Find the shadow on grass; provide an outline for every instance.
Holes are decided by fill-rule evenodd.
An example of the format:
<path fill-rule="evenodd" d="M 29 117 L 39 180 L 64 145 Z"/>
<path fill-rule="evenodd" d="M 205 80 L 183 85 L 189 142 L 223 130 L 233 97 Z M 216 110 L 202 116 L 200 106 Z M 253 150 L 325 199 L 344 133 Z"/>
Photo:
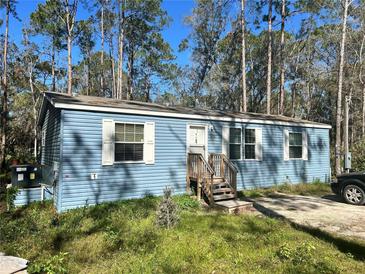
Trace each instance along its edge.
<path fill-rule="evenodd" d="M 296 229 L 307 233 L 313 236 L 330 243 L 337 247 L 337 249 L 344 253 L 349 253 L 353 255 L 355 260 L 364 261 L 365 259 L 365 241 L 361 241 L 357 242 L 354 240 L 346 239 L 335 236 L 327 232 L 323 231 L 319 229 L 291 223 L 291 226 Z"/>
<path fill-rule="evenodd" d="M 360 240 L 357 242 L 354 240 L 337 237 L 332 234 L 316 228 L 310 227 L 303 225 L 296 224 L 287 219 L 282 215 L 272 210 L 258 204 L 254 202 L 254 208 L 265 215 L 269 217 L 277 218 L 288 222 L 294 228 L 309 234 L 319 239 L 327 242 L 332 244 L 340 251 L 344 253 L 349 253 L 357 260 L 361 261 L 365 260 L 365 241 Z"/>

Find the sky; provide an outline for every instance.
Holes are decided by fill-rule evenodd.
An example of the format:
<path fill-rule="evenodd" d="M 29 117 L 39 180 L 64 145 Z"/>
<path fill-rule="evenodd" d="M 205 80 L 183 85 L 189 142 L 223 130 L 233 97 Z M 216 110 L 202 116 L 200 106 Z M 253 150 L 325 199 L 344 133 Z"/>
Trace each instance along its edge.
<path fill-rule="evenodd" d="M 165 39 L 171 46 L 176 56 L 176 63 L 183 66 L 190 63 L 190 51 L 189 49 L 183 52 L 178 52 L 178 47 L 181 41 L 189 35 L 190 31 L 190 27 L 184 24 L 184 18 L 192 13 L 195 4 L 194 0 L 164 0 L 162 6 L 165 9 L 172 20 L 169 26 L 162 33 Z M 17 9 L 18 17 L 22 20 L 19 21 L 12 17 L 10 19 L 10 32 L 9 30 L 10 40 L 20 46 L 22 38 L 22 27 L 29 25 L 30 14 L 35 11 L 39 3 L 44 3 L 44 0 L 18 0 Z M 253 25 L 254 20 L 252 11 L 256 0 L 247 0 L 246 17 L 247 23 L 251 30 L 258 33 L 267 26 L 263 21 L 258 27 Z M 289 18 L 286 27 L 288 31 L 295 31 L 299 28 L 301 19 L 303 19 L 303 16 L 295 16 L 295 18 Z M 89 13 L 80 3 L 77 15 L 77 19 L 86 19 L 89 15 Z M 73 47 L 73 63 L 77 63 L 81 59 L 79 51 L 77 47 Z M 232 11 L 232 16 L 236 16 L 238 14 L 240 1 L 238 0 Z M 33 38 L 33 41 L 39 44 L 47 44 L 43 37 L 37 37 Z M 5 12 L 3 8 L 0 12 L 1 18 L 5 18 Z M 66 53 L 64 52 L 61 59 L 66 63 Z M 100 39 L 97 39 L 96 49 L 100 48 Z M 274 27 L 279 28 L 279 24 L 274 23 Z M 0 31 L 4 32 L 4 23 Z M 277 15 L 277 20 L 280 18 Z"/>
<path fill-rule="evenodd" d="M 189 63 L 189 58 L 190 54 L 189 51 L 182 52 L 178 52 L 179 43 L 189 35 L 189 27 L 184 24 L 184 17 L 190 15 L 194 5 L 194 1 L 190 0 L 164 0 L 162 6 L 168 13 L 172 20 L 168 27 L 163 31 L 163 35 L 166 40 L 171 46 L 176 56 L 176 62 L 181 65 L 185 65 Z M 12 17 L 10 19 L 10 32 L 9 30 L 10 40 L 14 41 L 17 45 L 21 45 L 22 35 L 22 27 L 29 25 L 30 14 L 35 11 L 39 3 L 43 3 L 46 1 L 38 0 L 18 0 L 17 9 L 18 16 L 21 21 L 19 21 Z M 89 12 L 81 5 L 79 7 L 77 17 L 79 19 L 85 19 L 89 16 Z M 79 59 L 80 53 L 77 47 L 73 47 L 73 58 L 76 63 Z M 36 42 L 42 43 L 44 38 L 40 37 L 36 37 L 32 39 Z M 1 18 L 5 18 L 4 8 L 1 12 Z M 2 33 L 4 30 L 4 24 L 1 29 Z M 97 43 L 96 48 L 100 47 Z"/>

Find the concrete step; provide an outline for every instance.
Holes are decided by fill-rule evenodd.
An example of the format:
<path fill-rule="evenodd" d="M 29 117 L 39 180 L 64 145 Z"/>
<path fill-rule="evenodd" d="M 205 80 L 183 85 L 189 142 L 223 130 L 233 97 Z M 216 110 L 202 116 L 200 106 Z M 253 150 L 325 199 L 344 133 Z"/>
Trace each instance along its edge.
<path fill-rule="evenodd" d="M 219 201 L 215 202 L 215 207 L 224 211 L 228 213 L 234 214 L 238 214 L 252 211 L 253 207 L 253 203 L 251 202 L 243 201 L 235 199 L 230 199 L 232 200 Z"/>

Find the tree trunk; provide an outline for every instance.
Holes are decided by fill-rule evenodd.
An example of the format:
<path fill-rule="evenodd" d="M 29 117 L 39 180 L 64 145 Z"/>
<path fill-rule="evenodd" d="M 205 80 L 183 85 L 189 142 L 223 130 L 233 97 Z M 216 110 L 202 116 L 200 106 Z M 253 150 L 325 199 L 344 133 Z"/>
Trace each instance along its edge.
<path fill-rule="evenodd" d="M 267 58 L 268 56 L 267 63 L 267 114 L 271 114 L 271 87 L 272 67 L 272 0 L 269 0 L 268 7 L 268 47 Z"/>
<path fill-rule="evenodd" d="M 52 45 L 51 60 L 51 65 L 52 81 L 52 91 L 55 92 L 56 92 L 56 85 L 55 68 L 55 50 L 54 41 L 52 41 Z M 54 40 L 53 37 L 52 39 Z"/>
<path fill-rule="evenodd" d="M 68 56 L 68 76 L 67 91 L 68 95 L 72 96 L 72 39 L 70 35 L 70 33 L 67 38 L 67 42 Z"/>
<path fill-rule="evenodd" d="M 33 63 L 31 62 L 29 62 L 29 84 L 32 96 L 33 106 L 33 115 L 34 123 L 33 127 L 34 137 L 34 159 L 37 159 L 37 152 L 38 148 L 37 141 L 38 134 L 37 129 L 37 111 L 36 104 L 37 100 L 36 95 L 34 90 L 33 79 Z"/>
<path fill-rule="evenodd" d="M 347 17 L 349 2 L 349 0 L 344 0 L 344 9 L 342 23 L 342 34 L 340 54 L 339 70 L 338 77 L 338 86 L 337 99 L 336 122 L 336 134 L 335 151 L 336 155 L 335 160 L 335 167 L 336 175 L 339 175 L 341 172 L 341 130 L 342 108 L 342 97 L 343 77 L 344 57 L 345 53 L 346 33 Z"/>
<path fill-rule="evenodd" d="M 91 57 L 91 53 L 92 52 L 88 51 L 87 56 L 87 95 L 90 95 L 91 88 L 90 81 L 91 77 L 90 76 L 90 71 Z"/>
<path fill-rule="evenodd" d="M 127 96 L 126 100 L 131 100 L 132 98 L 133 92 L 134 74 L 134 54 L 133 49 L 131 49 L 129 54 L 128 55 L 128 83 L 129 81 Z"/>
<path fill-rule="evenodd" d="M 247 112 L 247 100 L 246 81 L 246 61 L 245 57 L 246 53 L 245 52 L 245 0 L 241 0 L 241 20 L 242 36 L 241 40 L 242 46 L 242 98 L 241 111 L 246 112 Z"/>
<path fill-rule="evenodd" d="M 116 98 L 116 87 L 115 70 L 115 64 L 114 55 L 113 40 L 113 36 L 111 35 L 109 43 L 109 53 L 111 60 L 111 64 L 110 62 L 111 68 L 110 66 L 111 71 L 112 81 L 112 98 Z"/>
<path fill-rule="evenodd" d="M 280 51 L 280 100 L 280 109 L 279 114 L 283 115 L 284 113 L 284 109 L 285 91 L 284 87 L 285 83 L 285 69 L 284 64 L 285 66 L 284 58 L 284 54 L 285 34 L 285 27 L 286 7 L 286 1 L 282 0 L 281 15 L 281 30 Z"/>
<path fill-rule="evenodd" d="M 3 87 L 3 94 L 2 101 L 3 109 L 1 117 L 2 132 L 1 133 L 1 167 L 2 171 L 5 167 L 6 152 L 7 132 L 7 123 L 8 101 L 8 96 L 7 73 L 7 58 L 8 40 L 9 22 L 10 4 L 10 0 L 7 0 L 6 3 L 5 29 L 4 43 L 3 56 L 3 77 L 2 81 Z"/>
<path fill-rule="evenodd" d="M 125 15 L 124 8 L 124 0 L 118 0 L 118 11 L 119 25 L 118 46 L 118 59 L 117 80 L 117 99 L 122 99 L 123 87 L 123 58 L 124 28 L 124 19 Z"/>
<path fill-rule="evenodd" d="M 67 37 L 67 42 L 68 58 L 67 56 L 68 62 L 68 73 L 67 90 L 67 94 L 71 96 L 72 96 L 72 47 L 73 31 L 76 13 L 77 7 L 77 0 L 74 0 L 73 5 L 72 3 L 72 8 L 70 11 L 69 0 L 66 0 L 64 4 L 66 8 L 66 17 Z"/>
<path fill-rule="evenodd" d="M 102 96 L 105 96 L 104 83 L 104 3 L 102 3 L 101 10 L 101 20 L 100 24 L 101 32 L 101 55 L 100 59 L 101 67 L 101 74 L 100 83 L 102 94 Z"/>
<path fill-rule="evenodd" d="M 363 85 L 362 92 L 362 138 L 365 138 L 365 85 Z"/>
<path fill-rule="evenodd" d="M 291 113 L 293 118 L 295 117 L 296 103 L 295 105 L 296 95 L 296 88 L 297 84 L 295 83 L 294 82 L 293 87 L 291 92 L 292 94 L 292 102 L 291 102 L 292 104 L 291 109 L 292 109 Z"/>

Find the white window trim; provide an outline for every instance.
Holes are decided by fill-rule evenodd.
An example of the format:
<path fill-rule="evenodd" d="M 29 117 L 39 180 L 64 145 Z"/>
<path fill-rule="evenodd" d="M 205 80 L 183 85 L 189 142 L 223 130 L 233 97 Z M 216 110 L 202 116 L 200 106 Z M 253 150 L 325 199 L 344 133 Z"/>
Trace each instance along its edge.
<path fill-rule="evenodd" d="M 114 149 L 113 153 L 114 155 L 114 159 L 113 163 L 117 165 L 120 164 L 136 164 L 140 163 L 141 164 L 145 163 L 145 159 L 136 161 L 129 160 L 127 161 L 115 161 L 115 144 L 120 143 L 125 143 L 134 144 L 132 143 L 140 144 L 142 143 L 143 145 L 143 154 L 144 152 L 145 146 L 145 142 L 120 142 L 116 142 L 115 137 L 115 132 L 116 124 L 128 124 L 139 125 L 143 125 L 145 128 L 145 123 L 137 122 L 131 122 L 117 121 L 113 121 L 114 132 L 113 141 L 114 145 Z M 144 138 L 145 141 L 145 136 L 143 136 Z"/>
<path fill-rule="evenodd" d="M 244 161 L 259 161 L 258 156 L 259 155 L 256 155 L 257 148 L 258 144 L 259 146 L 257 138 L 256 133 L 257 128 L 245 127 L 244 127 L 242 131 L 244 133 L 242 137 L 242 142 L 243 146 L 242 150 L 242 156 Z M 255 135 L 255 143 L 247 143 L 247 145 L 254 145 L 255 151 L 255 158 L 253 159 L 249 159 L 245 158 L 245 154 L 243 155 L 245 152 L 246 147 L 245 136 L 246 132 L 244 131 L 247 129 L 256 130 L 254 131 Z"/>
<path fill-rule="evenodd" d="M 187 123 L 186 128 L 186 154 L 187 156 L 189 152 L 190 142 L 190 127 L 204 127 L 205 129 L 205 144 L 206 148 L 204 157 L 206 158 L 204 159 L 208 159 L 208 139 L 208 131 L 209 125 L 207 124 L 195 124 Z"/>
<path fill-rule="evenodd" d="M 307 133 L 305 130 L 299 131 L 287 130 L 287 128 L 284 132 L 284 161 L 307 161 L 308 159 L 308 140 Z M 301 133 L 302 135 L 302 157 L 298 158 L 290 158 L 290 134 L 293 133 L 297 133 L 297 134 Z M 287 137 L 288 139 L 286 142 L 285 137 L 286 131 L 288 135 Z M 286 153 L 285 150 L 287 150 L 287 159 L 285 156 Z"/>
<path fill-rule="evenodd" d="M 261 139 L 261 143 L 259 143 L 256 136 L 257 130 L 262 130 L 262 128 L 247 126 L 248 127 L 242 126 L 243 127 L 235 126 L 230 126 L 229 129 L 234 128 L 239 128 L 241 131 L 241 139 L 240 154 L 240 158 L 238 159 L 231 159 L 229 153 L 230 149 L 229 147 L 231 143 L 230 142 L 230 137 L 229 135 L 228 144 L 228 150 L 227 148 L 228 154 L 228 158 L 232 161 L 248 161 L 246 162 L 255 161 L 262 161 L 262 141 Z M 245 140 L 245 129 L 251 129 L 255 130 L 255 159 L 246 159 L 243 154 L 244 152 L 244 146 L 246 145 Z M 261 145 L 261 156 L 256 154 L 257 150 L 257 146 L 258 146 Z"/>

